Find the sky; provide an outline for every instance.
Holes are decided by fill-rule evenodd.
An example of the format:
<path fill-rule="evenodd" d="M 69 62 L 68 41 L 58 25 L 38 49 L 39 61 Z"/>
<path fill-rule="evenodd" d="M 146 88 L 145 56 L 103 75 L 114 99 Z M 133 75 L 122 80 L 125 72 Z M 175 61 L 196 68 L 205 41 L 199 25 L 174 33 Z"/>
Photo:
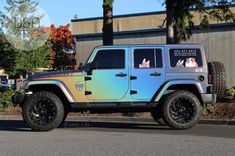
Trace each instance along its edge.
<path fill-rule="evenodd" d="M 103 0 L 35 0 L 39 2 L 39 7 L 40 7 L 45 11 L 49 18 L 51 23 L 57 26 L 61 25 L 65 25 L 71 22 L 71 19 L 73 19 L 75 14 L 78 15 L 78 18 L 100 17 L 103 13 L 102 10 L 102 6 Z M 115 15 L 119 15 L 137 13 L 150 12 L 157 11 L 161 11 L 165 9 L 162 5 L 162 0 L 115 0 L 113 8 L 113 14 Z M 0 9 L 2 10 L 4 6 L 6 4 L 5 0 L 0 0 Z"/>

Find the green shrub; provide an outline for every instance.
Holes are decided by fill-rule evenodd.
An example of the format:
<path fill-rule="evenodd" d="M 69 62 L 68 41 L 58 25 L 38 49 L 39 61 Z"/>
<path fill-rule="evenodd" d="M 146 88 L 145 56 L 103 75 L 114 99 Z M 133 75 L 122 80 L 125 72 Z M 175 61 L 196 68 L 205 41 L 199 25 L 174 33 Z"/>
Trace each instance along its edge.
<path fill-rule="evenodd" d="M 205 104 L 203 111 L 203 115 L 206 115 L 214 113 L 215 109 L 215 106 L 212 104 L 207 104 L 206 106 Z"/>
<path fill-rule="evenodd" d="M 235 94 L 235 88 L 231 87 L 226 87 L 225 94 L 227 96 L 234 96 Z"/>
<path fill-rule="evenodd" d="M 10 89 L 6 90 L 2 92 L 0 92 L 0 111 L 4 111 L 4 109 L 12 105 L 12 100 L 11 99 L 12 95 L 17 91 L 11 90 L 13 89 Z"/>

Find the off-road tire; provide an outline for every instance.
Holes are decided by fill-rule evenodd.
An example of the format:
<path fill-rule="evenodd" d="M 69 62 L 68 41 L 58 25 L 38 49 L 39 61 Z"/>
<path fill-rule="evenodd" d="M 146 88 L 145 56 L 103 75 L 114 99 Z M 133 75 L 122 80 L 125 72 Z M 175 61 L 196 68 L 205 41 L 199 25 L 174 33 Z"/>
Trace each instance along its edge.
<path fill-rule="evenodd" d="M 67 111 L 64 112 L 64 117 L 62 121 L 63 122 L 66 120 L 69 112 Z"/>
<path fill-rule="evenodd" d="M 150 113 L 153 118 L 159 125 L 164 126 L 165 124 L 164 120 L 162 118 L 163 114 L 162 105 L 158 104 L 155 109 L 154 107 L 150 112 Z"/>
<path fill-rule="evenodd" d="M 58 96 L 51 92 L 43 91 L 38 91 L 40 92 L 36 92 L 29 97 L 25 102 L 23 105 L 22 113 L 23 119 L 30 128 L 35 131 L 49 131 L 59 126 L 62 121 L 64 117 L 64 107 L 62 102 Z"/>
<path fill-rule="evenodd" d="M 176 90 L 176 91 L 166 96 L 164 101 L 163 104 L 163 120 L 165 121 L 166 125 L 174 129 L 186 129 L 190 128 L 195 125 L 198 121 L 201 115 L 202 111 L 202 107 L 200 102 L 198 98 L 193 93 L 186 90 Z M 183 121 L 184 119 L 181 120 L 180 118 L 188 118 Z M 177 120 L 177 114 L 179 118 Z"/>
<path fill-rule="evenodd" d="M 211 80 L 213 84 L 213 93 L 217 94 L 217 99 L 219 100 L 223 98 L 224 98 L 225 94 L 226 82 L 226 76 L 225 69 L 224 65 L 220 62 L 209 62 L 208 65 L 209 74 L 212 76 Z"/>
<path fill-rule="evenodd" d="M 62 121 L 59 126 L 60 128 L 65 127 L 64 122 L 65 124 L 65 121 L 67 118 L 69 112 L 68 111 L 67 112 L 65 108 L 64 115 L 64 116 Z"/>

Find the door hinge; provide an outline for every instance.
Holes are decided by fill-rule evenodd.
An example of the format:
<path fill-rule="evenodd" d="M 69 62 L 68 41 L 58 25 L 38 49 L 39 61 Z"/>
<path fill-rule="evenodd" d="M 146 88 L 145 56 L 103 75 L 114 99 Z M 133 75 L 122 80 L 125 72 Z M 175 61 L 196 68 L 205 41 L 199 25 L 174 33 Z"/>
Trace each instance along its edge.
<path fill-rule="evenodd" d="M 133 90 L 132 91 L 131 89 L 130 94 L 137 94 L 137 91 Z"/>
<path fill-rule="evenodd" d="M 138 78 L 135 76 L 130 76 L 130 80 L 136 80 Z"/>
<path fill-rule="evenodd" d="M 90 77 L 85 77 L 85 81 L 88 81 L 93 79 Z"/>
<path fill-rule="evenodd" d="M 91 95 L 93 93 L 90 91 L 85 91 L 85 95 Z"/>

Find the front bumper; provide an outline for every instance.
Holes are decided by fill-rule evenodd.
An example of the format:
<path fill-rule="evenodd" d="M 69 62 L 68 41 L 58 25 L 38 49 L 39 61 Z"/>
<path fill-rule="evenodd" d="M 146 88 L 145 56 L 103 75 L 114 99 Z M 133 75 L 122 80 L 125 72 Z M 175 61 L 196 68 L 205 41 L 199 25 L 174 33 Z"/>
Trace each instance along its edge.
<path fill-rule="evenodd" d="M 14 106 L 19 105 L 21 106 L 25 100 L 27 96 L 28 95 L 26 95 L 22 93 L 17 93 L 12 96 L 12 101 Z"/>
<path fill-rule="evenodd" d="M 215 94 L 201 94 L 202 100 L 204 104 L 215 104 L 216 103 L 217 95 Z"/>

